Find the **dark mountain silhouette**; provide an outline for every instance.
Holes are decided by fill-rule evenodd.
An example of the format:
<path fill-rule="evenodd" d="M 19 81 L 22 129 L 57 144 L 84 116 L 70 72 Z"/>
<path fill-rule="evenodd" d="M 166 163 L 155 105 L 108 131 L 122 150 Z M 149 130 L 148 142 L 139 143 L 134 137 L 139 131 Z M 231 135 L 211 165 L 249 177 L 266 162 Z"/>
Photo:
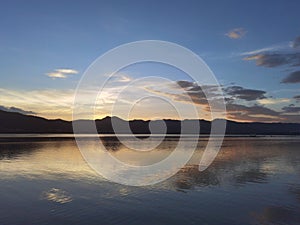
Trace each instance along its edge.
<path fill-rule="evenodd" d="M 0 133 L 72 133 L 72 126 L 70 122 L 58 119 L 56 120 L 50 120 L 40 117 L 28 115 L 23 114 L 15 112 L 9 112 L 0 110 Z"/>
<path fill-rule="evenodd" d="M 36 116 L 24 115 L 19 113 L 2 111 L 0 109 L 0 133 L 73 133 L 72 122 L 59 119 L 51 120 Z M 231 135 L 300 135 L 300 123 L 264 123 L 254 122 L 246 123 L 231 121 L 227 120 L 226 134 Z M 168 134 L 180 134 L 182 124 L 186 125 L 187 127 L 192 126 L 196 123 L 200 123 L 200 134 L 210 134 L 211 122 L 203 120 L 186 120 L 182 121 L 176 120 L 164 120 Z M 112 123 L 117 123 L 120 128 L 117 133 L 128 133 L 126 126 L 127 122 L 117 117 L 107 117 L 100 120 L 96 120 L 96 126 L 99 133 L 113 134 L 114 132 L 112 127 Z M 133 133 L 138 134 L 149 134 L 150 132 L 149 126 L 151 121 L 137 120 L 133 120 L 129 122 L 129 126 Z M 87 126 L 95 122 L 91 120 L 79 120 L 74 122 L 80 125 L 87 128 L 82 132 L 87 133 L 88 131 Z M 151 125 L 154 125 L 163 122 L 156 119 Z M 159 129 L 156 133 L 160 133 Z"/>

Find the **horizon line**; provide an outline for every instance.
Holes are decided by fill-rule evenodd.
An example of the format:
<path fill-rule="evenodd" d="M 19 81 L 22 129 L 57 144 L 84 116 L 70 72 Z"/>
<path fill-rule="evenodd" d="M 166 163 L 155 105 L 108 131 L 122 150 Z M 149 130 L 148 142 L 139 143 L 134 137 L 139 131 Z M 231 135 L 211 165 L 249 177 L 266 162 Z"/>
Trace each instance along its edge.
<path fill-rule="evenodd" d="M 56 121 L 58 120 L 67 122 L 84 121 L 92 121 L 103 120 L 107 118 L 117 118 L 121 120 L 129 122 L 134 121 L 144 121 L 142 122 L 157 121 L 161 120 L 168 121 L 179 121 L 194 120 L 210 122 L 218 120 L 225 120 L 230 122 L 243 123 L 261 123 L 272 124 L 276 123 L 287 124 L 300 124 L 299 122 L 285 122 L 281 121 L 271 122 L 248 121 L 239 121 L 222 118 L 216 118 L 212 120 L 207 120 L 199 118 L 187 119 L 182 119 L 184 120 L 178 119 L 163 118 L 159 119 L 146 119 L 148 120 L 142 119 L 133 119 L 127 120 L 117 116 L 106 116 L 101 118 L 93 119 L 83 119 L 71 120 L 67 120 L 59 118 L 54 119 L 50 119 L 40 116 L 32 114 L 25 114 L 18 112 L 11 112 L 3 110 L 0 110 L 1 111 L 7 113 L 18 114 L 20 115 L 34 117 L 44 119 L 50 121 Z"/>

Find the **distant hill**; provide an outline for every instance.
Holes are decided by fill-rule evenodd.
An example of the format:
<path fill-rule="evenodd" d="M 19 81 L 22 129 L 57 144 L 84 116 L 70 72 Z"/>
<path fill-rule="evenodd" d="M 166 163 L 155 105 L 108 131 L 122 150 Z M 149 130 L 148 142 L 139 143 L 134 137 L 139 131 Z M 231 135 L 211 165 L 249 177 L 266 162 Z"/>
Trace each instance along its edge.
<path fill-rule="evenodd" d="M 0 133 L 73 133 L 72 122 L 58 119 L 56 120 L 49 120 L 41 117 L 25 115 L 14 112 L 9 112 L 0 110 Z M 260 123 L 256 122 L 248 123 L 236 122 L 227 120 L 226 134 L 231 135 L 300 135 L 300 123 Z M 96 120 L 96 125 L 98 133 L 105 134 L 103 133 L 113 134 L 112 121 L 119 124 L 122 128 L 128 122 L 116 117 L 107 117 L 100 120 Z M 136 134 L 149 134 L 149 121 L 137 120 L 133 120 L 129 122 L 132 132 Z M 182 122 L 188 126 L 191 126 L 196 123 L 200 123 L 200 134 L 210 134 L 211 122 L 203 120 L 185 120 Z M 169 134 L 180 134 L 181 126 L 181 121 L 175 120 L 165 120 L 168 135 Z M 84 128 L 95 121 L 89 120 L 79 120 L 74 123 L 80 123 Z M 126 130 L 121 129 L 118 133 L 127 133 Z M 163 121 L 156 121 L 152 124 L 158 123 Z"/>

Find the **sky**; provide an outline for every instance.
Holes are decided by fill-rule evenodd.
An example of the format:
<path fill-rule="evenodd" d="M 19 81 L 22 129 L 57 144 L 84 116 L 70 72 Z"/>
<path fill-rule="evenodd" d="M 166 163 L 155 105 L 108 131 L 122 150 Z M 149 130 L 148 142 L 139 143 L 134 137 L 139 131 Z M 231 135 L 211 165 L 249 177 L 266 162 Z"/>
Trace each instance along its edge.
<path fill-rule="evenodd" d="M 57 1 L 5 0 L 1 2 L 0 15 L 0 110 L 12 111 L 54 119 L 59 118 L 71 121 L 75 89 L 87 68 L 100 56 L 111 49 L 123 44 L 143 40 L 162 40 L 176 43 L 189 49 L 201 57 L 213 72 L 221 86 L 226 102 L 227 113 L 226 118 L 238 121 L 279 122 L 300 122 L 300 38 L 299 1 L 257 1 L 89 1 Z M 183 118 L 197 118 L 190 111 L 191 104 L 197 108 L 199 118 L 210 119 L 209 110 L 203 94 L 203 88 L 214 93 L 214 86 L 199 87 L 187 74 L 173 67 L 156 63 L 145 63 L 129 66 L 117 72 L 102 91 L 95 106 L 86 106 L 96 108 L 94 118 L 101 118 L 112 115 L 134 119 L 157 119 L 161 118 L 180 119 L 177 110 L 182 111 Z M 152 76 L 159 76 L 167 79 L 149 79 L 138 81 L 120 97 L 121 90 L 135 80 Z M 141 99 L 127 112 L 129 104 L 149 92 L 154 97 Z M 92 115 L 82 114 L 82 118 L 90 119 Z M 111 111 L 118 104 L 118 110 Z M 192 102 L 186 99 L 188 95 Z M 174 103 L 178 109 L 174 109 Z"/>

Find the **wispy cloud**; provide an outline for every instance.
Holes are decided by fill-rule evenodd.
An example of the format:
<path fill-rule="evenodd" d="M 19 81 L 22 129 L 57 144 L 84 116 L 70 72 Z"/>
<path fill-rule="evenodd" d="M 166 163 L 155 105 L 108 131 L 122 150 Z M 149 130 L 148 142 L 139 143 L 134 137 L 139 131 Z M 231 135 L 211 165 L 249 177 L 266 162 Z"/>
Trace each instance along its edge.
<path fill-rule="evenodd" d="M 40 90 L 30 90 L 32 91 L 6 89 L 0 88 L 0 96 L 1 94 L 0 104 L 4 106 L 9 106 L 12 102 L 16 108 L 23 109 L 24 112 L 18 111 L 22 113 L 27 112 L 33 112 L 38 115 L 41 116 L 54 119 L 57 118 L 70 119 L 72 102 L 73 102 L 74 96 L 73 97 L 74 91 L 72 90 L 53 90 L 48 89 Z M 26 110 L 30 108 L 30 111 Z"/>
<path fill-rule="evenodd" d="M 271 46 L 258 49 L 252 50 L 253 51 L 248 51 L 240 53 L 241 56 L 247 56 L 256 55 L 260 53 L 271 52 L 287 50 L 291 47 L 288 43 L 284 43 L 280 44 L 274 45 Z"/>
<path fill-rule="evenodd" d="M 248 56 L 243 59 L 246 60 L 252 60 L 256 61 L 256 65 L 258 66 L 269 67 L 275 67 L 287 65 L 290 66 L 300 66 L 300 53 L 285 53 L 271 52 L 267 52 L 265 53 L 260 53 Z"/>
<path fill-rule="evenodd" d="M 129 76 L 123 75 L 121 75 L 119 81 L 120 82 L 130 82 L 132 80 Z"/>
<path fill-rule="evenodd" d="M 139 118 L 143 119 L 164 118 L 168 118 L 179 119 L 178 115 L 165 103 L 172 102 L 183 114 L 184 118 L 195 118 L 191 112 L 196 108 L 201 118 L 207 119 L 211 119 L 210 108 L 205 93 L 209 92 L 211 98 L 217 101 L 222 98 L 221 88 L 224 92 L 227 108 L 227 118 L 235 120 L 244 121 L 277 122 L 275 121 L 290 122 L 295 122 L 300 120 L 299 110 L 289 103 L 297 103 L 300 98 L 297 94 L 294 98 L 268 98 L 266 92 L 262 90 L 251 89 L 239 86 L 223 86 L 219 87 L 212 85 L 205 85 L 201 87 L 195 83 L 190 81 L 184 81 L 164 82 L 161 80 L 142 80 L 138 83 L 134 83 L 126 89 L 122 89 L 131 83 L 116 83 L 112 80 L 111 84 L 104 88 L 98 96 L 96 104 L 90 105 L 85 101 L 99 92 L 98 89 L 92 89 L 83 93 L 82 102 L 79 100 L 83 107 L 81 115 L 83 119 L 92 119 L 88 113 L 92 107 L 95 111 L 95 118 L 100 118 L 112 114 L 112 109 L 116 109 L 113 115 L 120 116 L 134 104 L 134 109 L 129 116 L 133 119 Z M 72 119 L 72 111 L 74 99 L 74 90 L 57 90 L 51 89 L 26 91 L 3 89 L 0 88 L 0 105 L 9 106 L 13 101 L 15 109 L 23 109 L 25 113 L 35 112 L 37 115 L 49 118 L 60 118 L 70 120 Z M 136 99 L 145 99 L 136 103 Z M 285 102 L 289 106 L 284 106 Z"/>
<path fill-rule="evenodd" d="M 256 101 L 263 105 L 271 105 L 283 103 L 287 103 L 291 101 L 291 99 L 285 98 L 277 98 L 279 99 L 271 98 L 267 98 L 263 99 L 260 99 Z"/>
<path fill-rule="evenodd" d="M 55 79 L 56 78 L 66 78 L 70 75 L 76 74 L 80 73 L 76 70 L 72 69 L 68 69 L 64 68 L 66 69 L 57 69 L 52 72 L 46 74 L 47 76 Z"/>
<path fill-rule="evenodd" d="M 111 74 L 110 73 L 103 75 L 108 78 L 106 85 L 111 86 L 116 86 L 121 84 L 119 83 L 122 83 L 131 82 L 133 79 L 129 74 L 121 72 L 118 72 Z"/>
<path fill-rule="evenodd" d="M 113 81 L 118 82 L 124 83 L 132 81 L 132 79 L 128 74 L 122 73 L 117 73 L 112 76 Z"/>
<path fill-rule="evenodd" d="M 229 31 L 225 34 L 226 36 L 232 39 L 239 39 L 243 37 L 248 32 L 243 28 L 237 28 L 233 29 Z"/>

